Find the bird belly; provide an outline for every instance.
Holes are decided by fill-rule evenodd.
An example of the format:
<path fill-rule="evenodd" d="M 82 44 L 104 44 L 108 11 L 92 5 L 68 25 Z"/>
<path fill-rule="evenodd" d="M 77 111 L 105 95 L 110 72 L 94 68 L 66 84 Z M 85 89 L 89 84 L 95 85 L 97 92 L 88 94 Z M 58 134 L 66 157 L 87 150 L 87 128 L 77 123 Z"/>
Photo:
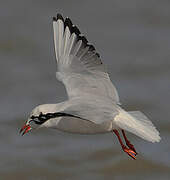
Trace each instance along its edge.
<path fill-rule="evenodd" d="M 57 129 L 63 131 L 71 133 L 86 134 L 91 134 L 106 133 L 111 131 L 112 129 L 112 123 L 111 121 L 105 122 L 101 124 L 96 124 L 92 122 L 89 120 L 84 120 L 79 118 L 73 117 L 64 117 L 62 118 L 56 122 L 55 118 L 53 121 L 53 123 L 51 122 L 49 127 Z M 55 124 L 54 122 L 55 120 Z"/>

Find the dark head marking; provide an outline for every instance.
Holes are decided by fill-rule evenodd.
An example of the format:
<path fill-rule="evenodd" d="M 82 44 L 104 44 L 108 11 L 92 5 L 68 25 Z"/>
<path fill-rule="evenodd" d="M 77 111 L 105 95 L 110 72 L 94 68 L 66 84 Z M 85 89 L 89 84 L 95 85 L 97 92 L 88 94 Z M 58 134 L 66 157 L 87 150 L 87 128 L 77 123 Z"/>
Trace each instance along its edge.
<path fill-rule="evenodd" d="M 80 118 L 80 117 L 69 114 L 63 112 L 51 113 L 44 114 L 41 112 L 39 116 L 31 116 L 31 118 L 30 122 L 32 122 L 32 121 L 36 124 L 40 125 L 47 121 L 48 120 L 53 118 L 67 116 L 71 117 L 75 117 Z"/>

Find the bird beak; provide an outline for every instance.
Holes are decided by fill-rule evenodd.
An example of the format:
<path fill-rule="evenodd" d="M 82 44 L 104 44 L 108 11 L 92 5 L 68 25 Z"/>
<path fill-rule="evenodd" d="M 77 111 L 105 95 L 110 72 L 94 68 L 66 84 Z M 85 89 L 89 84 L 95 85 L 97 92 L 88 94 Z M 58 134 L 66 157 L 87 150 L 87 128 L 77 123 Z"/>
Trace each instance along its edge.
<path fill-rule="evenodd" d="M 25 124 L 20 130 L 20 135 L 22 132 L 22 136 L 28 132 L 32 129 L 30 125 L 29 124 Z"/>

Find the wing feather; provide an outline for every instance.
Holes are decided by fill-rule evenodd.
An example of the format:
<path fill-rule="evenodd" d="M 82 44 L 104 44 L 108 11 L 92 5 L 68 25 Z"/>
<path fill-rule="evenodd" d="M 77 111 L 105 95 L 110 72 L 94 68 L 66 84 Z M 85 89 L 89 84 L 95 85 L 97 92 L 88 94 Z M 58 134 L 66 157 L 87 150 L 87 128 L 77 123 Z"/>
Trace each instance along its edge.
<path fill-rule="evenodd" d="M 111 100 L 117 104 L 119 103 L 119 97 L 116 89 L 110 80 L 110 79 L 105 67 L 102 62 L 99 55 L 93 45 L 89 44 L 86 38 L 82 35 L 77 27 L 73 25 L 69 18 L 64 19 L 59 13 L 56 18 L 53 18 L 54 38 L 55 49 L 57 65 L 57 71 L 56 76 L 59 80 L 63 82 L 66 88 L 69 99 L 77 97 L 86 96 L 92 95 L 100 97 L 100 96 L 104 97 L 109 100 Z"/>

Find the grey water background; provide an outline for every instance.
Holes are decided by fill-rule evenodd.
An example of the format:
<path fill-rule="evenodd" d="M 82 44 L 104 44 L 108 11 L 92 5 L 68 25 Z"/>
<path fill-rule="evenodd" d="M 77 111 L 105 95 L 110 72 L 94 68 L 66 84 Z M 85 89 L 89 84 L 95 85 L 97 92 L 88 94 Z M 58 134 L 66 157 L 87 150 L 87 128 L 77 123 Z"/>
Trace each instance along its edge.
<path fill-rule="evenodd" d="M 170 1 L 157 1 L 145 0 L 139 1 L 133 0 L 93 1 L 89 0 L 83 1 L 74 0 L 66 1 L 48 0 L 50 1 L 41 0 L 34 1 L 18 0 L 13 1 L 8 0 L 0 2 L 0 122 L 0 179 L 6 180 L 10 179 L 39 180 L 53 179 L 82 180 L 91 179 L 95 180 L 110 179 L 122 180 L 123 179 L 170 179 L 170 173 L 170 65 Z M 162 139 L 160 143 L 153 144 L 145 141 L 127 132 L 128 137 L 135 146 L 139 154 L 136 161 L 129 158 L 121 149 L 116 137 L 111 134 L 91 135 L 74 135 L 48 129 L 41 129 L 21 137 L 18 132 L 20 128 L 26 120 L 31 110 L 39 104 L 60 102 L 66 99 L 66 93 L 63 85 L 55 79 L 55 59 L 53 41 L 52 18 L 58 11 L 65 16 L 69 16 L 72 20 L 80 29 L 82 33 L 86 35 L 87 39 L 94 44 L 101 56 L 103 61 L 107 66 L 112 81 L 117 87 L 122 105 L 127 110 L 140 110 L 146 114 L 153 122 L 160 132 Z"/>

